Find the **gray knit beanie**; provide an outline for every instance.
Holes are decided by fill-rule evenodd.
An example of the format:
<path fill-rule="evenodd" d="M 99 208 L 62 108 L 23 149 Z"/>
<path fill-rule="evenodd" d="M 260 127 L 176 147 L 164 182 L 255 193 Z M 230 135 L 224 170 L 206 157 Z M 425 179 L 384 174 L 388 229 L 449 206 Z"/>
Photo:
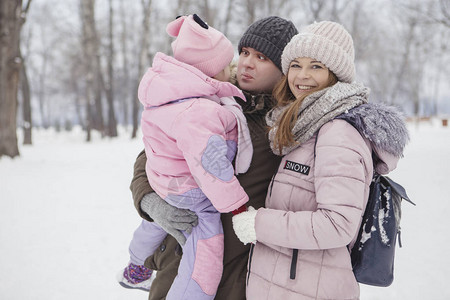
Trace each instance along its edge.
<path fill-rule="evenodd" d="M 271 16 L 259 20 L 250 25 L 241 38 L 238 45 L 238 53 L 240 54 L 243 47 L 248 47 L 253 48 L 266 56 L 281 70 L 281 55 L 285 46 L 298 31 L 292 22 L 276 16 Z"/>
<path fill-rule="evenodd" d="M 336 75 L 339 81 L 350 83 L 354 80 L 355 75 L 354 56 L 354 50 L 353 41 L 351 35 L 347 32 L 343 26 L 337 23 L 329 21 L 321 21 L 323 22 L 314 23 L 305 27 L 295 36 L 291 40 L 284 49 L 281 59 L 282 61 L 282 70 L 285 75 L 287 74 L 291 61 L 299 57 L 307 57 L 316 59 L 322 63 L 332 72 Z"/>

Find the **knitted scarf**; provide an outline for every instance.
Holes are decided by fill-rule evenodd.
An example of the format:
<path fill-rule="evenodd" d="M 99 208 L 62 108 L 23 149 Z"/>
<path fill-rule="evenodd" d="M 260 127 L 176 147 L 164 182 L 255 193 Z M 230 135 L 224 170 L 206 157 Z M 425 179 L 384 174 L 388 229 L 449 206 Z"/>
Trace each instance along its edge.
<path fill-rule="evenodd" d="M 338 116 L 357 106 L 368 102 L 369 89 L 358 83 L 347 83 L 339 82 L 332 86 L 313 93 L 304 99 L 299 109 L 298 118 L 292 130 L 292 134 L 294 135 L 295 143 L 282 149 L 281 154 L 278 147 L 274 147 L 274 139 L 279 123 L 279 119 L 283 113 L 289 106 L 280 107 L 276 107 L 266 115 L 267 125 L 271 127 L 269 134 L 270 145 L 274 154 L 281 155 L 286 155 L 298 147 L 309 139 L 319 130 L 321 126 Z"/>

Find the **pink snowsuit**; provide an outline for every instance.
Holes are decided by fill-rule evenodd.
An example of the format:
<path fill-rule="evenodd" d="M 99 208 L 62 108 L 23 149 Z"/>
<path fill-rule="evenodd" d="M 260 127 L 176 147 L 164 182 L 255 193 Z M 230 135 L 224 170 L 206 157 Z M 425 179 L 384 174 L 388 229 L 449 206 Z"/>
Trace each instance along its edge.
<path fill-rule="evenodd" d="M 199 223 L 187 237 L 177 276 L 168 294 L 166 299 L 213 299 L 222 275 L 223 263 L 223 231 L 220 219 L 220 213 L 233 211 L 247 202 L 248 197 L 236 178 L 232 163 L 236 153 L 239 133 L 237 119 L 231 111 L 218 103 L 219 98 L 236 96 L 245 99 L 241 91 L 230 83 L 218 81 L 207 76 L 197 69 L 161 53 L 157 53 L 150 68 L 143 77 L 139 85 L 138 96 L 145 109 L 142 115 L 141 124 L 147 159 L 146 170 L 149 182 L 156 192 L 171 205 L 192 210 L 198 215 Z M 157 224 L 144 221 L 134 236 L 136 248 L 145 247 L 153 252 L 160 244 L 167 234 Z M 252 154 L 245 164 L 248 169 Z M 130 245 L 130 252 L 139 251 Z"/>

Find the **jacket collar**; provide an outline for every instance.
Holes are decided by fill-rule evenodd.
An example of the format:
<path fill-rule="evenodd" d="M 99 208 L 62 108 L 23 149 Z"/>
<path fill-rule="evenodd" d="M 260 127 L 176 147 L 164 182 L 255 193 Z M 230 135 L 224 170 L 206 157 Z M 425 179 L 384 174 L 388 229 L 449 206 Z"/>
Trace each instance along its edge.
<path fill-rule="evenodd" d="M 263 93 L 257 94 L 259 93 L 251 93 L 246 91 L 242 91 L 246 99 L 246 103 L 240 99 L 236 98 L 237 101 L 241 106 L 245 114 L 259 114 L 265 116 L 269 110 L 270 110 L 275 106 L 276 102 L 273 98 L 271 94 Z"/>

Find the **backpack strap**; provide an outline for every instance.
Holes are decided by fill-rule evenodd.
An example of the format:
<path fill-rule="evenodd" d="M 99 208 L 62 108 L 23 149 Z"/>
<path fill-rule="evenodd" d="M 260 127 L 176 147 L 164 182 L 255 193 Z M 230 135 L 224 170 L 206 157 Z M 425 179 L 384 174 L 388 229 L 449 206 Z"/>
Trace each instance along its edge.
<path fill-rule="evenodd" d="M 316 157 L 316 147 L 318 140 L 319 133 L 321 128 L 323 125 L 317 130 L 317 133 L 314 145 L 314 161 Z"/>

